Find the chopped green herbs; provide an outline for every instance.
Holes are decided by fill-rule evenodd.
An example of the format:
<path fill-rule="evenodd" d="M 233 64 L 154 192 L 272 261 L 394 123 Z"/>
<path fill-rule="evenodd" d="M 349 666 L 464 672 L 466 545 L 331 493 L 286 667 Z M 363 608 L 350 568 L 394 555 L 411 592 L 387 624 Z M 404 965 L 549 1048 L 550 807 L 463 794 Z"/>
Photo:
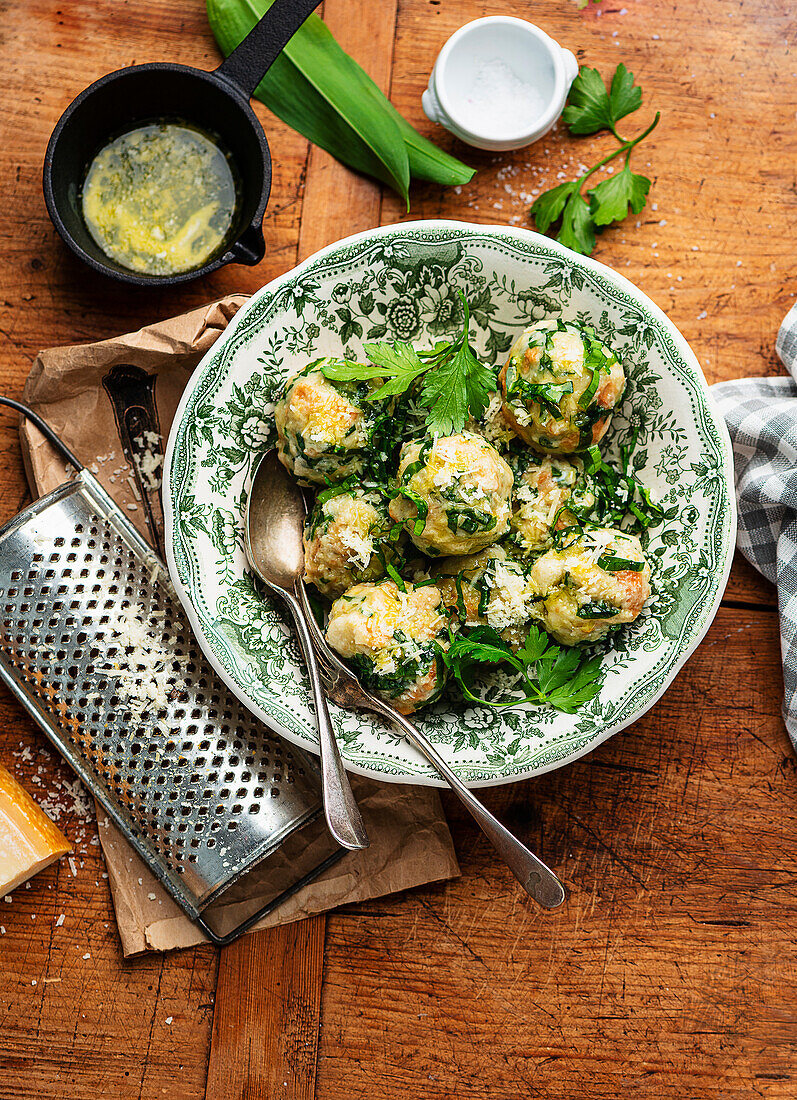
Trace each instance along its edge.
<path fill-rule="evenodd" d="M 658 112 L 649 127 L 632 140 L 621 137 L 616 127 L 619 120 L 638 109 L 642 101 L 642 90 L 635 84 L 633 74 L 621 63 L 616 70 L 609 90 L 596 69 L 582 67 L 570 90 L 568 104 L 561 117 L 573 135 L 591 135 L 603 130 L 610 131 L 619 144 L 618 148 L 606 155 L 580 177 L 558 185 L 539 196 L 529 210 L 540 232 L 546 232 L 556 221 L 561 223 L 556 237 L 562 244 L 588 256 L 594 249 L 597 231 L 628 216 L 629 210 L 638 215 L 645 206 L 651 182 L 648 178 L 631 172 L 630 160 L 633 149 L 656 128 L 660 117 Z M 587 192 L 589 202 L 582 194 L 583 184 L 599 169 L 621 155 L 626 158 L 619 174 L 609 176 Z"/>
<path fill-rule="evenodd" d="M 631 571 L 636 572 L 644 571 L 645 563 L 629 559 L 614 555 L 604 554 L 599 557 L 597 563 L 599 567 L 609 572 Z"/>

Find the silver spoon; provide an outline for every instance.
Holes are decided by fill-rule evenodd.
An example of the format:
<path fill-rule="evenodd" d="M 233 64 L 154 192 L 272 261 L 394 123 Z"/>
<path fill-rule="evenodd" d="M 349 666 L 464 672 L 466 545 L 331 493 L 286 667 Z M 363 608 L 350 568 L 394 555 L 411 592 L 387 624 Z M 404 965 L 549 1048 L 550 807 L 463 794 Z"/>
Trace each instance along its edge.
<path fill-rule="evenodd" d="M 563 903 L 565 895 L 562 885 L 554 873 L 499 822 L 480 802 L 449 767 L 425 735 L 382 699 L 365 691 L 353 674 L 330 647 L 312 615 L 305 587 L 301 583 L 299 592 L 312 638 L 327 684 L 328 696 L 342 708 L 349 710 L 366 709 L 378 714 L 400 730 L 447 782 L 530 897 L 546 908 L 555 909 Z"/>
<path fill-rule="evenodd" d="M 263 456 L 254 473 L 247 505 L 245 532 L 246 553 L 251 566 L 259 578 L 285 601 L 293 617 L 300 646 L 310 677 L 319 736 L 324 810 L 330 832 L 341 845 L 350 849 L 368 848 L 369 841 L 341 759 L 314 650 L 308 628 L 308 620 L 313 620 L 312 612 L 306 612 L 299 599 L 304 560 L 302 535 L 305 510 L 301 491 L 279 461 L 273 449 Z"/>

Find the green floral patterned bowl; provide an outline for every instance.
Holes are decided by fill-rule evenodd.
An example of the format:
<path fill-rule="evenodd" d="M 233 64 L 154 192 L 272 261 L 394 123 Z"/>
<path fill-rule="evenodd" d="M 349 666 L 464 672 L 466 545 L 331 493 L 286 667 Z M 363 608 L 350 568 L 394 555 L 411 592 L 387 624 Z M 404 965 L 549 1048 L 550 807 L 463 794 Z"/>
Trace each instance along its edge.
<path fill-rule="evenodd" d="M 617 447 L 638 432 L 634 466 L 667 511 L 667 524 L 655 530 L 648 549 L 653 565 L 653 596 L 643 615 L 605 656 L 606 675 L 600 693 L 573 716 L 533 706 L 497 711 L 448 700 L 422 713 L 419 723 L 458 774 L 472 785 L 498 784 L 545 772 L 579 757 L 640 716 L 659 698 L 708 629 L 724 590 L 734 546 L 735 514 L 730 443 L 724 424 L 715 411 L 697 360 L 681 335 L 661 311 L 622 276 L 531 231 L 432 220 L 376 229 L 330 246 L 256 293 L 244 306 L 194 372 L 175 419 L 165 459 L 164 498 L 169 569 L 204 652 L 223 679 L 252 711 L 291 741 L 312 750 L 317 746 L 308 688 L 291 632 L 274 604 L 255 590 L 243 553 L 242 520 L 250 472 L 259 454 L 274 443 L 273 402 L 285 375 L 298 362 L 329 354 L 359 357 L 364 340 L 399 338 L 422 341 L 454 333 L 461 321 L 455 287 L 464 290 L 472 306 L 472 337 L 480 354 L 494 364 L 505 354 L 515 336 L 531 321 L 549 315 L 589 322 L 620 353 L 630 381 L 612 425 L 608 446 Z M 368 717 L 334 710 L 344 760 L 352 770 L 387 780 L 439 784 L 439 779 L 409 745 Z"/>

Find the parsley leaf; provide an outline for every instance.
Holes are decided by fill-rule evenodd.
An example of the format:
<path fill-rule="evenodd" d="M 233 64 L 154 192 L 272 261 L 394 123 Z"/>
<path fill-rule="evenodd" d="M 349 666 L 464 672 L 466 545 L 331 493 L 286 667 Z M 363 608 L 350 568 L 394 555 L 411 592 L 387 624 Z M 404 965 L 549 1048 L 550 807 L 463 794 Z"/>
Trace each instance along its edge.
<path fill-rule="evenodd" d="M 561 222 L 556 236 L 561 243 L 579 253 L 589 255 L 595 247 L 597 230 L 625 218 L 630 211 L 639 214 L 645 205 L 652 181 L 631 171 L 629 163 L 632 151 L 657 125 L 660 117 L 658 113 L 649 127 L 633 139 L 625 140 L 616 132 L 617 121 L 641 107 L 642 91 L 635 83 L 633 74 L 621 63 L 615 71 L 609 91 L 596 68 L 582 67 L 571 87 L 567 106 L 562 116 L 572 134 L 593 134 L 605 129 L 610 131 L 619 144 L 617 148 L 602 158 L 580 177 L 560 184 L 539 196 L 528 211 L 541 232 L 547 232 L 555 222 Z M 581 194 L 588 177 L 619 156 L 625 156 L 625 163 L 621 172 L 604 180 L 588 191 L 589 201 Z"/>
<path fill-rule="evenodd" d="M 596 226 L 604 226 L 623 219 L 628 215 L 629 205 L 634 214 L 639 214 L 645 205 L 651 182 L 648 178 L 632 172 L 627 162 L 621 172 L 605 179 L 588 192 L 591 200 L 591 218 Z"/>
<path fill-rule="evenodd" d="M 546 632 L 532 623 L 522 647 L 515 653 L 490 626 L 478 626 L 466 634 L 451 635 L 449 649 L 440 651 L 443 661 L 459 684 L 464 696 L 470 701 L 496 708 L 527 702 L 549 705 L 572 714 L 580 704 L 594 697 L 600 689 L 601 655 L 585 658 L 583 652 L 575 648 L 562 648 L 552 643 Z M 505 701 L 488 700 L 474 692 L 474 679 L 481 665 L 509 665 L 519 673 L 521 682 L 527 693 L 523 699 L 511 698 Z"/>
<path fill-rule="evenodd" d="M 569 199 L 579 188 L 579 180 L 574 180 L 555 187 L 543 193 L 533 204 L 530 211 L 536 222 L 538 230 L 543 233 L 561 216 L 565 206 Z"/>
<path fill-rule="evenodd" d="M 580 135 L 594 134 L 603 129 L 614 131 L 618 120 L 640 108 L 642 100 L 641 88 L 635 84 L 633 74 L 621 63 L 615 72 L 609 92 L 597 69 L 582 67 L 572 85 L 568 98 L 568 104 L 561 117 L 573 134 Z"/>
<path fill-rule="evenodd" d="M 411 345 L 402 341 L 396 341 L 392 343 L 366 343 L 363 348 L 371 362 L 380 368 L 379 375 L 388 379 L 373 395 L 374 400 L 403 393 L 415 378 L 427 369 Z"/>
<path fill-rule="evenodd" d="M 595 226 L 591 218 L 589 204 L 584 200 L 579 191 L 575 191 L 566 204 L 563 215 L 561 228 L 557 238 L 561 243 L 577 252 L 586 255 L 590 255 L 596 243 Z"/>
<path fill-rule="evenodd" d="M 416 378 L 424 375 L 419 401 L 420 405 L 428 409 L 427 424 L 430 432 L 445 436 L 460 431 L 471 417 L 478 419 L 489 404 L 490 394 L 496 390 L 496 376 L 489 367 L 479 362 L 468 340 L 470 314 L 468 302 L 459 290 L 464 316 L 462 333 L 454 342 L 438 342 L 431 351 L 418 352 L 408 343 L 400 341 L 365 344 L 365 350 L 371 362 L 367 364 L 355 363 L 344 360 L 330 360 L 321 367 L 324 377 L 340 381 L 382 378 L 387 379 L 368 399 L 375 400 L 404 393 Z"/>

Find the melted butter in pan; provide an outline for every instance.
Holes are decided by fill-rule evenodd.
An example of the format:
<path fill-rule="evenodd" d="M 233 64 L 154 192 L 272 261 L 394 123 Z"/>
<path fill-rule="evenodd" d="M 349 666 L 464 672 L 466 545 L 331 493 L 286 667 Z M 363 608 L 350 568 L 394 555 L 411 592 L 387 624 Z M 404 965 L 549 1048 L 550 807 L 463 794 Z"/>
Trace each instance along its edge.
<path fill-rule="evenodd" d="M 169 275 L 192 270 L 205 264 L 224 245 L 233 222 L 236 203 L 235 181 L 226 154 L 204 133 L 177 123 L 155 123 L 138 128 L 114 139 L 99 152 L 88 169 L 82 192 L 83 217 L 94 240 L 108 257 L 132 271 L 158 275 Z"/>

